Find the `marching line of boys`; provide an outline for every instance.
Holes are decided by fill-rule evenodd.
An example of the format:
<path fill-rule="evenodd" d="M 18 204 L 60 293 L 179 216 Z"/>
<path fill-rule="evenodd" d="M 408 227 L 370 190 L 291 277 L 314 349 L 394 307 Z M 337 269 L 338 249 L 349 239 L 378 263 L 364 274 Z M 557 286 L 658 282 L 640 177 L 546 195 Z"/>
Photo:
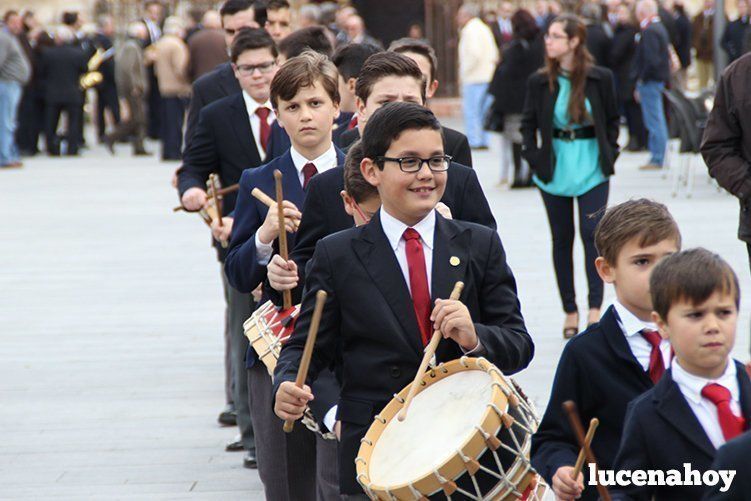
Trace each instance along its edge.
<path fill-rule="evenodd" d="M 281 292 L 289 289 L 302 305 L 294 333 L 283 349 L 273 379 L 242 337 L 233 341 L 236 404 L 244 401 L 247 416 L 239 427 L 257 453 L 257 464 L 267 500 L 358 499 L 365 497 L 355 478 L 354 459 L 362 437 L 381 408 L 412 380 L 433 327 L 444 334 L 435 356 L 440 362 L 466 355 L 483 356 L 510 375 L 527 367 L 535 347 L 523 321 L 515 285 L 490 208 L 473 170 L 452 160 L 451 152 L 470 164 L 463 134 L 445 129 L 425 106 L 427 93 L 434 89 L 435 60 L 416 50 L 377 52 L 361 62 L 355 74 L 356 127 L 338 136 L 350 146 L 347 156 L 331 141 L 335 122 L 347 127 L 355 120 L 340 117 L 340 76 L 326 56 L 309 51 L 278 66 L 276 44 L 262 29 L 246 29 L 234 36 L 231 67 L 241 90 L 201 108 L 179 177 L 183 203 L 188 207 L 210 173 L 218 173 L 224 186 L 240 182 L 236 200 L 225 199 L 223 227 L 214 226 L 215 237 L 230 241 L 223 268 L 241 315 L 250 315 L 251 293 L 261 286 L 264 298 L 280 302 Z M 705 494 L 724 500 L 748 497 L 750 461 L 751 383 L 742 366 L 728 357 L 734 342 L 740 292 L 735 274 L 720 257 L 702 249 L 680 252 L 681 235 L 665 206 L 648 200 L 634 200 L 609 208 L 596 228 L 597 270 L 603 280 L 614 285 L 617 299 L 598 322 L 566 344 L 558 366 L 549 403 L 532 445 L 531 462 L 560 499 L 596 499 L 595 489 L 570 476 L 579 448 L 561 412 L 561 401 L 575 400 L 585 422 L 596 415 L 601 423 L 591 447 L 602 469 L 671 469 L 688 461 L 701 470 L 715 464 L 740 469 L 730 493 L 706 493 L 700 488 L 635 487 L 614 493 L 630 499 L 699 499 Z M 273 171 L 283 172 L 286 227 L 292 253 L 287 262 L 277 254 L 278 214 L 249 195 L 254 187 L 273 195 Z M 322 288 L 328 293 L 306 387 L 293 386 L 311 318 L 315 293 Z M 326 440 L 297 423 L 292 434 L 282 433 L 282 419 L 299 419 L 308 405 L 322 429 L 335 432 L 339 442 Z M 457 279 L 466 283 L 460 301 L 445 300 Z M 419 56 L 430 62 L 421 70 Z"/>

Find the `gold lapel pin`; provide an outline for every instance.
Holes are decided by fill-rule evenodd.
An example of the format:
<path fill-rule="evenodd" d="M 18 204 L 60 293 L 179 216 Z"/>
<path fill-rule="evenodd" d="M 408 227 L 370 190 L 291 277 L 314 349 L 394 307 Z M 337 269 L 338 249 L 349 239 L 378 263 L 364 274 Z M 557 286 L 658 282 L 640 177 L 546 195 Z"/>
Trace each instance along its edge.
<path fill-rule="evenodd" d="M 456 256 L 452 256 L 449 261 L 451 265 L 455 267 L 460 265 L 460 259 Z"/>

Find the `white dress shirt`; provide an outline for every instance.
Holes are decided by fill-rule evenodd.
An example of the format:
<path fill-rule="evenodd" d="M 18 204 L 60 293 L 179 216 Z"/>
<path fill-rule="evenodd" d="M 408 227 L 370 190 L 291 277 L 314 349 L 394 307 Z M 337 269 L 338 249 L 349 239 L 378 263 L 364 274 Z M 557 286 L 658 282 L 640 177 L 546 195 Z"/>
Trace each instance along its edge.
<path fill-rule="evenodd" d="M 409 226 L 392 216 L 382 207 L 380 213 L 381 224 L 384 232 L 395 254 L 411 296 L 412 293 L 409 275 L 409 269 L 406 251 L 406 242 L 403 237 L 404 232 Z M 435 212 L 433 209 L 428 215 L 419 222 L 411 227 L 420 234 L 425 259 L 428 288 L 428 292 L 432 294 L 432 266 L 433 258 L 432 254 L 433 250 L 435 225 Z"/>
<path fill-rule="evenodd" d="M 736 367 L 732 358 L 728 357 L 727 366 L 723 374 L 717 379 L 711 380 L 691 374 L 684 370 L 677 360 L 672 366 L 672 377 L 713 445 L 717 449 L 726 442 L 718 419 L 718 412 L 715 404 L 701 395 L 701 391 L 707 384 L 716 383 L 722 385 L 730 391 L 731 395 L 730 409 L 738 417 L 742 416 L 739 399 L 740 395 L 739 386 L 736 374 Z"/>
<path fill-rule="evenodd" d="M 627 309 L 619 302 L 615 300 L 613 305 L 618 316 L 619 324 L 624 333 L 629 346 L 634 356 L 643 368 L 645 372 L 648 372 L 652 346 L 641 334 L 641 331 L 645 329 L 658 331 L 656 324 L 642 321 Z M 666 369 L 670 367 L 672 357 L 670 344 L 668 340 L 663 339 L 660 344 L 660 350 L 662 354 L 663 362 Z"/>
<path fill-rule="evenodd" d="M 312 162 L 316 167 L 319 174 L 336 167 L 338 162 L 335 148 L 332 142 L 328 150 L 318 157 L 312 160 L 308 159 L 297 151 L 293 145 L 290 149 L 291 158 L 297 171 L 301 187 L 304 181 L 303 167 L 308 163 Z M 257 262 L 262 265 L 267 265 L 272 257 L 273 251 L 273 242 L 265 243 L 260 241 L 258 231 L 256 231 L 255 238 Z M 297 208 L 302 211 L 302 206 Z"/>
<path fill-rule="evenodd" d="M 256 147 L 262 161 L 266 161 L 266 152 L 263 147 L 261 141 L 261 121 L 256 112 L 259 107 L 267 107 L 270 111 L 267 120 L 270 127 L 276 119 L 271 102 L 268 100 L 264 103 L 259 103 L 253 99 L 251 96 L 244 91 L 242 93 L 243 97 L 249 117 L 250 125 Z"/>

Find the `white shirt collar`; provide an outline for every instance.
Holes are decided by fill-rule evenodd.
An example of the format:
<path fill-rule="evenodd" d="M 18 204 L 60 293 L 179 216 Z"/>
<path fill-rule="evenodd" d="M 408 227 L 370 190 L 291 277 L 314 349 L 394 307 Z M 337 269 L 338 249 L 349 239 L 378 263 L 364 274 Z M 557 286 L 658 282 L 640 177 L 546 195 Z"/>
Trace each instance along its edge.
<path fill-rule="evenodd" d="M 319 174 L 337 166 L 337 157 L 334 145 L 331 143 L 328 149 L 320 156 L 314 159 L 307 159 L 292 146 L 290 149 L 290 154 L 295 167 L 299 174 L 302 173 L 303 167 L 308 163 L 313 163 Z"/>
<path fill-rule="evenodd" d="M 393 250 L 396 251 L 403 236 L 404 232 L 409 226 L 392 216 L 381 206 L 380 213 L 381 225 Z M 412 227 L 415 230 L 419 233 L 423 244 L 431 250 L 433 249 L 435 225 L 435 210 L 431 210 L 428 215 Z"/>
<path fill-rule="evenodd" d="M 644 322 L 637 317 L 617 300 L 614 300 L 613 305 L 619 318 L 620 324 L 626 337 L 640 336 L 641 330 L 648 329 L 656 331 L 658 330 L 656 324 L 652 322 Z"/>
<path fill-rule="evenodd" d="M 254 99 L 245 91 L 243 89 L 242 93 L 243 97 L 249 116 L 255 115 L 257 109 L 261 107 L 265 107 L 269 109 L 273 114 L 273 108 L 271 104 L 270 100 L 268 100 L 264 103 L 259 103 Z"/>
<path fill-rule="evenodd" d="M 736 374 L 736 367 L 732 358 L 728 356 L 727 366 L 723 374 L 718 379 L 709 379 L 694 375 L 689 373 L 681 367 L 677 359 L 671 364 L 672 376 L 673 380 L 678 384 L 684 396 L 689 399 L 698 404 L 702 401 L 701 391 L 707 384 L 714 383 L 720 384 L 730 390 L 732 400 L 739 401 L 739 389 Z"/>

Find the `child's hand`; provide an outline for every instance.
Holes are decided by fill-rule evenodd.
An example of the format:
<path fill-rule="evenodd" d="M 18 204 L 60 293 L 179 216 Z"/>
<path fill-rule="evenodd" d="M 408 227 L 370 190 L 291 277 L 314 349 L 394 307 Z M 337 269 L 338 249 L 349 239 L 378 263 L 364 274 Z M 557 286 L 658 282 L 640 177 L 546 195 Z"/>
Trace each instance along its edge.
<path fill-rule="evenodd" d="M 269 244 L 279 236 L 279 225 L 277 211 L 277 204 L 273 204 L 269 209 L 265 219 L 258 231 L 258 235 L 261 242 L 265 244 Z M 285 200 L 282 205 L 285 218 L 285 223 L 286 231 L 290 233 L 296 232 L 301 219 L 301 213 L 293 203 Z"/>
<path fill-rule="evenodd" d="M 314 399 L 309 386 L 305 385 L 303 388 L 299 388 L 292 382 L 286 381 L 281 384 L 277 392 L 275 400 L 274 409 L 275 414 L 283 420 L 296 420 L 301 418 L 308 402 Z"/>
<path fill-rule="evenodd" d="M 437 299 L 435 307 L 431 315 L 431 320 L 436 330 L 440 330 L 444 338 L 451 338 L 456 342 L 466 351 L 470 351 L 476 348 L 478 343 L 477 335 L 471 317 L 467 308 L 461 301 L 446 299 Z"/>
<path fill-rule="evenodd" d="M 298 275 L 296 263 L 291 260 L 285 261 L 280 255 L 275 254 L 267 266 L 267 275 L 270 284 L 273 289 L 280 292 L 294 289 L 298 283 Z"/>
<path fill-rule="evenodd" d="M 558 468 L 553 478 L 552 487 L 557 499 L 561 501 L 570 501 L 580 497 L 584 489 L 583 480 L 583 474 L 580 472 L 576 481 L 572 477 L 574 468 L 571 466 L 563 466 Z"/>

